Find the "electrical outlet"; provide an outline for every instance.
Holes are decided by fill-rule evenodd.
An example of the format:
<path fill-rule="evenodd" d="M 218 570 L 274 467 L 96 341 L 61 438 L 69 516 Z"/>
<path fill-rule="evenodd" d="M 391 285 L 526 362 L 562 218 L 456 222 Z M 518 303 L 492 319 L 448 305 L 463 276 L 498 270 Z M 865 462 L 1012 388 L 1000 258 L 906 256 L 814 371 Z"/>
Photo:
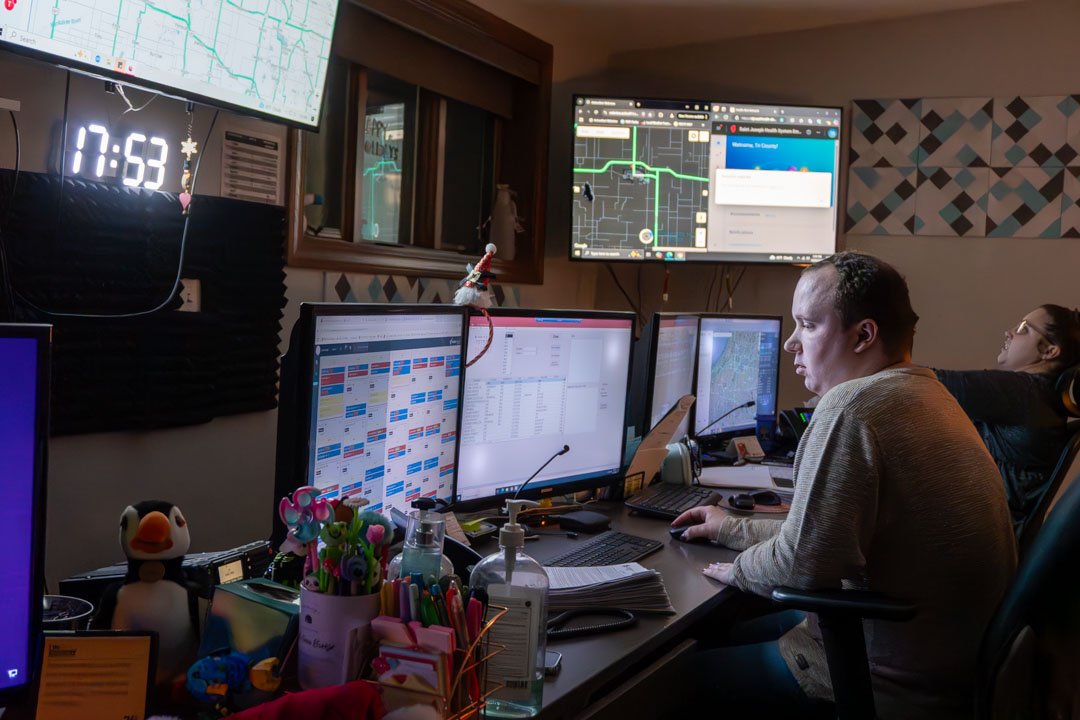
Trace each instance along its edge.
<path fill-rule="evenodd" d="M 182 286 L 180 292 L 180 296 L 184 304 L 178 310 L 182 312 L 201 312 L 201 282 L 197 279 L 181 279 Z"/>

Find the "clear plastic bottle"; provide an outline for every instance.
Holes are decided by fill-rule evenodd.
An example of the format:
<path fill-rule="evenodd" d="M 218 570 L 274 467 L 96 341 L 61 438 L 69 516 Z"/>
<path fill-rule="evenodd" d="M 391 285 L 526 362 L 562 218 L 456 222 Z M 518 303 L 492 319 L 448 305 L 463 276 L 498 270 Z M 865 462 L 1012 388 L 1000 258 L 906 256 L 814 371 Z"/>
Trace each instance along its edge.
<path fill-rule="evenodd" d="M 425 585 L 438 582 L 442 575 L 441 566 L 445 527 L 445 519 L 437 513 L 425 510 L 416 510 L 409 514 L 404 545 L 401 555 L 400 577 L 408 577 L 413 573 L 420 573 L 424 579 Z"/>
<path fill-rule="evenodd" d="M 471 587 L 486 591 L 489 604 L 508 608 L 507 614 L 494 624 L 491 630 L 491 642 L 506 646 L 488 662 L 488 684 L 501 683 L 505 686 L 488 698 L 484 717 L 509 718 L 526 718 L 535 716 L 541 711 L 546 637 L 546 615 L 549 581 L 545 570 L 537 561 L 523 552 L 524 530 L 517 522 L 517 514 L 523 506 L 537 506 L 535 502 L 523 500 L 509 500 L 507 504 L 509 519 L 500 532 L 500 550 L 484 559 L 474 568 L 470 580 Z"/>

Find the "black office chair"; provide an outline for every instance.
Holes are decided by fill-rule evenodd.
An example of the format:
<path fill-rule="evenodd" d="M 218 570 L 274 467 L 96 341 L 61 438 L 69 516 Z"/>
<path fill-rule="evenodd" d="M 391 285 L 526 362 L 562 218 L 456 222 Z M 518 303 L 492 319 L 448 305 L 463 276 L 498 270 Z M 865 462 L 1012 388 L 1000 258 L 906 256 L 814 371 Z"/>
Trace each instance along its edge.
<path fill-rule="evenodd" d="M 1068 423 L 1069 436 L 1065 447 L 1037 503 L 1030 513 L 1017 538 L 1019 555 L 1022 559 L 1026 555 L 1031 544 L 1043 524 L 1046 513 L 1080 451 L 1080 420 L 1074 419 Z M 1061 409 L 1067 417 L 1080 418 L 1080 366 L 1074 366 L 1063 372 L 1056 383 L 1056 388 L 1061 400 Z"/>
<path fill-rule="evenodd" d="M 977 720 L 1047 717 L 1074 717 L 1080 710 L 1080 692 L 1076 690 L 1080 672 L 1080 576 L 1075 565 L 1080 553 L 1080 473 L 1076 473 L 1031 544 L 1013 582 L 999 606 L 984 635 L 978 661 L 975 704 Z M 916 608 L 875 594 L 846 591 L 813 592 L 777 587 L 772 598 L 783 605 L 818 613 L 836 702 L 836 718 L 875 718 L 874 701 L 862 627 L 862 618 L 900 620 L 913 618 Z"/>

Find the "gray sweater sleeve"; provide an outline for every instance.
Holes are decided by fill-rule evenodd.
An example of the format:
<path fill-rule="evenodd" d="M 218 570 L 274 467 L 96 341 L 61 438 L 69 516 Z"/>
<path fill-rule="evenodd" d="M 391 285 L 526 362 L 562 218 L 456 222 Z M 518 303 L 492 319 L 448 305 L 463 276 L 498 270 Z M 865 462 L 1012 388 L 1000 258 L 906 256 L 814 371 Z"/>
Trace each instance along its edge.
<path fill-rule="evenodd" d="M 745 529 L 755 521 L 726 521 L 722 524 L 719 541 L 733 546 L 762 536 L 775 528 L 776 532 L 761 541 L 746 548 L 736 559 L 734 566 L 734 583 L 744 590 L 767 596 L 774 587 L 820 588 L 841 587 L 841 579 L 860 580 L 865 562 L 864 550 L 868 546 L 876 520 L 878 496 L 878 472 L 882 465 L 881 452 L 870 428 L 848 409 L 842 413 L 838 408 L 819 407 L 803 441 L 796 474 L 796 490 L 790 513 L 782 522 L 765 521 L 768 525 L 752 531 Z"/>

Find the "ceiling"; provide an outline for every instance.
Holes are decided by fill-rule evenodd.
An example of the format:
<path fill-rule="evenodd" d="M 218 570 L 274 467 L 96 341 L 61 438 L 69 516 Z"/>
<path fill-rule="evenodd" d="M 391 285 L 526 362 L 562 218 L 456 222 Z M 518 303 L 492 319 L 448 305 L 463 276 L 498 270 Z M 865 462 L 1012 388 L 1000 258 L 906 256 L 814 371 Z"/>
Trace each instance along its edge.
<path fill-rule="evenodd" d="M 656 48 L 894 18 L 1009 3 L 1017 0 L 616 0 L 470 0 L 475 4 L 556 45 L 593 41 L 606 53 L 649 48 Z"/>

